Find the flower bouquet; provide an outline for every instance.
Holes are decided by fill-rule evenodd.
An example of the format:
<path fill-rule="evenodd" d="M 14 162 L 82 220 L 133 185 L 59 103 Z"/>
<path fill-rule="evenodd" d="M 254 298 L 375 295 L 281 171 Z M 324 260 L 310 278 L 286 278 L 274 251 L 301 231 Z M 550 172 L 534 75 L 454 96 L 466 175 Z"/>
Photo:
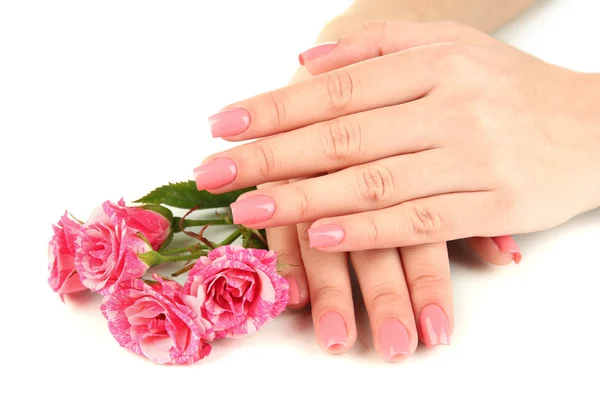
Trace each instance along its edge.
<path fill-rule="evenodd" d="M 92 212 L 87 221 L 83 222 L 65 213 L 53 228 L 54 234 L 49 244 L 49 286 L 63 298 L 66 294 L 88 290 L 104 296 L 100 310 L 107 320 L 109 330 L 120 345 L 157 363 L 187 364 L 196 362 L 210 353 L 212 340 L 223 338 L 241 338 L 254 332 L 285 309 L 288 301 L 288 282 L 277 273 L 276 253 L 267 250 L 265 232 L 233 224 L 229 206 L 242 194 L 250 189 L 215 195 L 197 189 L 193 181 L 160 186 L 128 207 L 122 199 L 118 202 L 106 201 Z M 220 243 L 215 243 L 203 236 L 207 228 L 216 225 L 232 225 L 234 231 Z M 200 209 L 215 209 L 213 219 L 192 219 L 191 214 Z M 194 242 L 182 247 L 170 246 L 175 235 L 188 235 Z M 171 267 L 181 262 L 186 264 L 166 276 L 154 272 L 158 266 Z M 188 273 L 183 286 L 175 279 Z M 173 209 L 182 210 L 182 217 L 174 216 Z M 191 231 L 191 227 L 201 227 L 200 232 Z M 239 238 L 242 246 L 231 244 Z"/>

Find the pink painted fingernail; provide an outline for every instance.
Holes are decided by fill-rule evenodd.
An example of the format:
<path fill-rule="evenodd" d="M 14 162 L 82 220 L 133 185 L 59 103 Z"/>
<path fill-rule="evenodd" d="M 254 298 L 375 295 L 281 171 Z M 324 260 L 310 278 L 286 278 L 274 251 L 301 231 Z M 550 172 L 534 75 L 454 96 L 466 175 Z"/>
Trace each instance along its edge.
<path fill-rule="evenodd" d="M 194 176 L 198 190 L 215 189 L 226 185 L 232 182 L 236 178 L 237 172 L 236 164 L 230 159 L 226 158 L 218 158 L 205 163 L 194 169 Z"/>
<path fill-rule="evenodd" d="M 388 319 L 381 324 L 378 329 L 379 347 L 381 352 L 387 361 L 397 361 L 410 352 L 410 341 L 407 329 L 398 319 Z"/>
<path fill-rule="evenodd" d="M 250 126 L 250 115 L 247 110 L 240 108 L 233 108 L 218 113 L 209 117 L 209 122 L 211 129 L 212 135 L 214 138 L 231 136 L 239 134 L 245 131 Z"/>
<path fill-rule="evenodd" d="M 268 220 L 275 213 L 275 203 L 271 197 L 264 195 L 258 195 L 252 196 L 245 197 L 231 204 L 231 208 L 233 216 L 233 222 L 236 224 L 254 224 Z"/>
<path fill-rule="evenodd" d="M 501 236 L 497 237 L 493 237 L 491 238 L 498 247 L 501 252 L 508 253 L 512 254 L 515 264 L 519 264 L 522 259 L 522 255 L 518 246 L 516 242 L 512 236 Z"/>
<path fill-rule="evenodd" d="M 423 308 L 420 314 L 420 326 L 424 342 L 428 348 L 434 347 L 438 345 L 450 345 L 450 336 L 451 336 L 448 318 L 442 308 L 434 304 L 430 304 Z"/>
<path fill-rule="evenodd" d="M 310 228 L 308 229 L 310 248 L 321 248 L 333 246 L 338 244 L 344 239 L 345 233 L 342 227 L 338 225 L 332 224 L 328 224 Z"/>
<path fill-rule="evenodd" d="M 343 317 L 338 313 L 334 311 L 328 311 L 321 316 L 319 323 L 319 329 L 321 341 L 324 347 L 329 350 L 335 351 L 340 350 L 347 346 L 348 336 L 345 323 Z"/>
<path fill-rule="evenodd" d="M 333 50 L 337 46 L 337 42 L 326 42 L 328 43 L 323 43 L 309 49 L 299 55 L 299 61 L 301 65 L 304 65 L 306 61 L 309 61 L 327 54 Z"/>
<path fill-rule="evenodd" d="M 296 279 L 292 277 L 288 276 L 286 279 L 289 285 L 289 296 L 288 305 L 298 305 L 300 301 L 299 287 Z"/>

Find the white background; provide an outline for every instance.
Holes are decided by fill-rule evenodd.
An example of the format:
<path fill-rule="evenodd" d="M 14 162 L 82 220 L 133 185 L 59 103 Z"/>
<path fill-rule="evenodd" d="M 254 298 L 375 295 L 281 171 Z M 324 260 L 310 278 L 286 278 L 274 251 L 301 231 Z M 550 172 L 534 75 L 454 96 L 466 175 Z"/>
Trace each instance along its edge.
<path fill-rule="evenodd" d="M 597 382 L 600 356 L 599 285 L 600 209 L 550 231 L 516 237 L 524 256 L 522 265 L 497 268 L 483 265 L 460 246 L 453 245 L 453 280 L 456 302 L 456 328 L 452 346 L 420 351 L 403 364 L 385 364 L 373 350 L 362 311 L 360 339 L 353 350 L 342 356 L 326 355 L 315 342 L 309 314 L 287 312 L 248 340 L 217 342 L 211 356 L 191 367 L 159 367 L 120 348 L 107 329 L 95 296 L 78 296 L 64 304 L 47 287 L 46 246 L 51 234 L 50 226 L 66 208 L 83 220 L 100 201 L 123 197 L 132 200 L 164 182 L 190 179 L 192 169 L 206 156 L 229 145 L 210 137 L 206 118 L 226 104 L 285 84 L 297 65 L 297 54 L 311 45 L 321 26 L 348 4 L 349 0 L 255 1 L 47 1 L 0 1 L 0 120 L 2 188 L 0 270 L 2 320 L 0 328 L 1 398 L 22 398 L 32 394 L 53 398 L 128 398 L 150 395 L 154 398 L 233 398 L 346 398 L 349 394 L 385 398 L 481 398 L 561 395 L 570 398 L 600 398 Z M 498 37 L 551 62 L 585 71 L 600 71 L 600 16 L 597 0 L 547 0 L 498 33 Z"/>

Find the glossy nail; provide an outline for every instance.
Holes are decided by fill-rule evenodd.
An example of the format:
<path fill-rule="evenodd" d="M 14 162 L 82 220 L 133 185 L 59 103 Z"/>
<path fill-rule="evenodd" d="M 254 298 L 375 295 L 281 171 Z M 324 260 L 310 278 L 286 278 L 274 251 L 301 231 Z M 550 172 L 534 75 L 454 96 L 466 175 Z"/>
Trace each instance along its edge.
<path fill-rule="evenodd" d="M 309 49 L 299 55 L 299 61 L 301 65 L 305 65 L 306 62 L 325 55 L 332 51 L 338 44 L 335 42 L 326 42 L 328 43 L 323 43 Z"/>
<path fill-rule="evenodd" d="M 398 319 L 387 319 L 379 327 L 378 332 L 379 348 L 386 361 L 397 361 L 410 353 L 410 341 L 407 329 Z"/>
<path fill-rule="evenodd" d="M 233 222 L 236 224 L 253 224 L 266 221 L 275 213 L 275 203 L 271 197 L 264 195 L 257 195 L 255 196 L 247 196 L 231 204 L 231 208 L 233 216 Z"/>
<path fill-rule="evenodd" d="M 421 331 L 424 343 L 429 348 L 439 345 L 450 345 L 450 336 L 451 336 L 448 318 L 442 308 L 434 304 L 430 304 L 422 309 L 419 317 Z"/>
<path fill-rule="evenodd" d="M 226 185 L 232 182 L 236 178 L 237 172 L 236 164 L 230 159 L 226 158 L 218 158 L 205 163 L 194 169 L 194 176 L 198 190 L 215 189 Z"/>
<path fill-rule="evenodd" d="M 288 305 L 294 306 L 299 304 L 300 300 L 299 287 L 296 279 L 290 276 L 289 275 L 286 279 L 288 283 L 289 287 L 289 296 Z"/>
<path fill-rule="evenodd" d="M 245 131 L 250 126 L 250 114 L 244 108 L 233 108 L 218 113 L 209 117 L 209 123 L 211 128 L 212 136 L 216 138 L 221 137 L 226 137 L 239 134 Z"/>
<path fill-rule="evenodd" d="M 311 248 L 321 248 L 333 246 L 338 244 L 344 239 L 345 233 L 342 227 L 338 225 L 332 224 L 328 224 L 315 227 L 308 229 L 309 241 Z"/>
<path fill-rule="evenodd" d="M 519 264 L 522 258 L 522 255 L 518 246 L 512 236 L 502 236 L 498 237 L 492 237 L 492 239 L 498 247 L 501 252 L 512 254 L 515 264 Z"/>
<path fill-rule="evenodd" d="M 320 338 L 323 345 L 327 350 L 336 351 L 340 350 L 347 346 L 348 336 L 345 323 L 343 317 L 338 313 L 334 311 L 328 311 L 322 315 L 319 322 L 319 326 Z"/>

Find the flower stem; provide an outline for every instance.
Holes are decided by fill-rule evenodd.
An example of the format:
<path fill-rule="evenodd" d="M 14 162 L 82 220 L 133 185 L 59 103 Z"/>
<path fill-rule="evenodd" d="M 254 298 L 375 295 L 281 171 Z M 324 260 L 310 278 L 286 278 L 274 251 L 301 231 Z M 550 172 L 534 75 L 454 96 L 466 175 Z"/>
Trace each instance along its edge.
<path fill-rule="evenodd" d="M 204 249 L 210 249 L 206 246 L 202 244 L 196 244 L 196 245 L 184 247 L 176 248 L 165 250 L 160 252 L 161 255 L 165 256 L 182 253 L 188 252 L 193 253 L 199 250 Z"/>
<path fill-rule="evenodd" d="M 178 227 L 185 228 L 197 226 L 216 225 L 226 225 L 231 224 L 225 219 L 218 219 L 196 220 L 184 219 L 181 224 L 181 218 L 175 216 L 173 225 Z"/>
<path fill-rule="evenodd" d="M 183 255 L 163 256 L 162 262 L 169 262 L 188 261 L 195 260 L 202 256 L 204 256 L 208 253 L 205 251 L 198 251 L 192 253 L 188 255 Z"/>
<path fill-rule="evenodd" d="M 221 242 L 218 246 L 224 246 L 229 245 L 242 235 L 241 231 L 238 229 L 236 229 L 236 230 Z"/>
<path fill-rule="evenodd" d="M 171 274 L 171 277 L 177 277 L 187 272 L 193 268 L 194 267 L 194 263 L 191 263 L 176 271 Z"/>

